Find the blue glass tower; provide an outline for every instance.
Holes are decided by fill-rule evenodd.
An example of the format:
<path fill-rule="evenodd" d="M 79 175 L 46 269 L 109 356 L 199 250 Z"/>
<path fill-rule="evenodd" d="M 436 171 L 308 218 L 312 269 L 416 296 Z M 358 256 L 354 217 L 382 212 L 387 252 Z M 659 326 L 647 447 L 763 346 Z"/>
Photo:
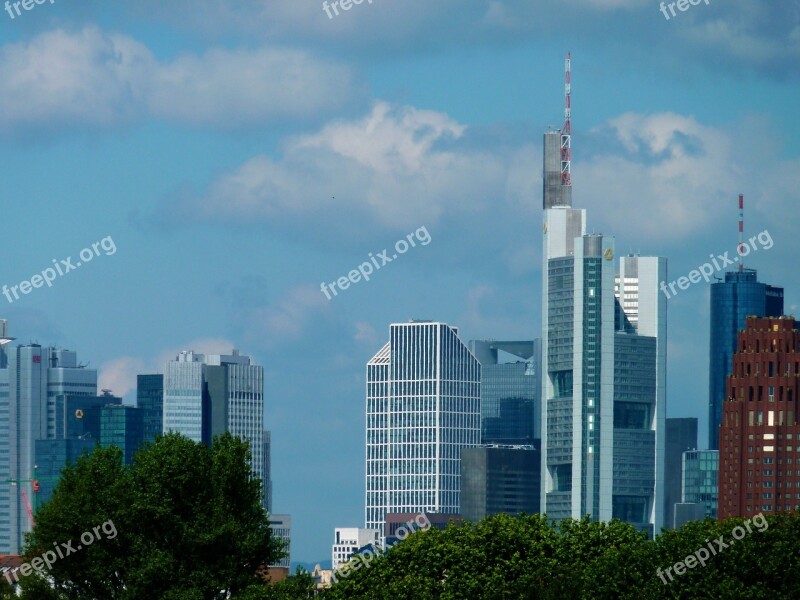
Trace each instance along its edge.
<path fill-rule="evenodd" d="M 774 287 L 757 281 L 757 271 L 752 269 L 726 272 L 724 281 L 711 284 L 709 390 L 709 450 L 719 450 L 719 427 L 721 423 L 722 408 L 726 387 L 726 380 L 731 368 L 733 355 L 736 348 L 738 331 L 745 328 L 746 316 L 778 317 L 783 315 L 783 288 Z"/>
<path fill-rule="evenodd" d="M 540 436 L 541 354 L 541 344 L 539 339 L 530 341 L 471 340 L 469 344 L 470 351 L 481 362 L 481 443 L 486 444 L 517 445 L 539 445 Z"/>

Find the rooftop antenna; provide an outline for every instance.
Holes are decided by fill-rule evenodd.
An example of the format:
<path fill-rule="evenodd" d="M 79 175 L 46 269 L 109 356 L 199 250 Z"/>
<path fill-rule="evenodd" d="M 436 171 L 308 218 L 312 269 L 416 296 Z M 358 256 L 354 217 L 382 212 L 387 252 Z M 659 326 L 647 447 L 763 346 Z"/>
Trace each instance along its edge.
<path fill-rule="evenodd" d="M 567 52 L 565 60 L 565 120 L 561 132 L 561 186 L 571 186 L 571 52 Z"/>
<path fill-rule="evenodd" d="M 739 272 L 742 272 L 744 267 L 743 263 L 742 254 L 744 245 L 743 242 L 743 227 L 744 219 L 743 215 L 744 207 L 744 199 L 743 194 L 739 194 L 739 235 L 738 233 L 739 239 L 738 249 L 739 259 L 739 264 L 738 268 Z"/>

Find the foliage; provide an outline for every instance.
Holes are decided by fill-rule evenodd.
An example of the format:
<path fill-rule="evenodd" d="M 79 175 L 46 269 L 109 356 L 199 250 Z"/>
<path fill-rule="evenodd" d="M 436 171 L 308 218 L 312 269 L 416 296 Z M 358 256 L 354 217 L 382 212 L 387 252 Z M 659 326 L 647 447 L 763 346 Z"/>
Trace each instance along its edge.
<path fill-rule="evenodd" d="M 588 519 L 563 521 L 557 525 L 538 515 L 513 517 L 501 514 L 476 524 L 459 523 L 442 530 L 418 531 L 364 568 L 352 571 L 323 593 L 322 599 L 484 599 L 488 600 L 535 599 L 549 600 L 574 599 L 615 599 L 632 600 L 672 598 L 689 599 L 707 598 L 741 600 L 800 598 L 800 516 L 793 513 L 751 523 L 749 532 L 734 541 L 733 530 L 744 523 L 743 519 L 689 523 L 679 530 L 665 531 L 653 541 L 624 522 L 602 523 Z M 674 565 L 710 545 L 722 535 L 722 543 L 735 542 L 709 558 L 704 567 L 697 562 L 680 576 L 675 574 Z M 672 580 L 663 573 L 672 566 Z M 665 584 L 656 571 L 660 568 Z"/>
<path fill-rule="evenodd" d="M 217 437 L 210 447 L 170 433 L 137 453 L 132 465 L 124 465 L 119 448 L 98 448 L 66 469 L 51 498 L 37 513 L 35 530 L 28 537 L 25 554 L 32 559 L 72 539 L 75 552 L 54 561 L 46 574 L 53 581 L 57 600 L 137 600 L 141 599 L 198 600 L 225 598 L 229 591 L 234 594 L 258 581 L 255 573 L 260 565 L 276 561 L 281 555 L 279 542 L 271 537 L 268 519 L 261 506 L 261 482 L 250 477 L 248 444 L 227 434 Z M 22 587 L 28 598 L 47 598 L 40 579 L 35 575 L 22 579 Z M 80 544 L 81 534 L 95 530 L 99 539 L 86 546 Z"/>

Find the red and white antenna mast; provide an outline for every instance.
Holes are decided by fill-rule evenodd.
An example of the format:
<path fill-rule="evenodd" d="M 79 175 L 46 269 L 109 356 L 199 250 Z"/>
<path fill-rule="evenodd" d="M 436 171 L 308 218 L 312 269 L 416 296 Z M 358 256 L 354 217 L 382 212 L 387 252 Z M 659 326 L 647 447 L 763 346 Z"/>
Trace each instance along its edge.
<path fill-rule="evenodd" d="M 568 51 L 565 61 L 565 120 L 561 132 L 561 186 L 571 186 L 571 53 Z"/>
<path fill-rule="evenodd" d="M 743 216 L 744 206 L 744 199 L 743 194 L 739 194 L 739 243 L 738 247 L 739 261 L 738 271 L 739 269 L 740 273 L 743 269 L 743 261 L 742 259 L 743 255 L 742 253 L 744 244 L 743 243 L 743 228 L 744 220 Z"/>

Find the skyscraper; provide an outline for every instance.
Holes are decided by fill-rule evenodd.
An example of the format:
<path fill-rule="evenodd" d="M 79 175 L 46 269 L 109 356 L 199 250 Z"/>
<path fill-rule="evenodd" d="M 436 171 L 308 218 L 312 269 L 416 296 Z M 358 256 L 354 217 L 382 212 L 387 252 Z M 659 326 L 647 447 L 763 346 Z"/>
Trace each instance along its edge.
<path fill-rule="evenodd" d="M 458 337 L 457 329 L 441 322 L 413 321 L 391 325 L 389 341 L 367 364 L 366 507 L 366 529 L 379 529 L 383 537 L 387 513 L 415 513 L 428 512 L 457 515 L 460 509 L 460 452 L 462 448 L 477 446 L 480 441 L 480 364 Z"/>
<path fill-rule="evenodd" d="M 531 341 L 516 341 L 472 340 L 469 344 L 470 350 L 481 364 L 481 444 L 520 445 L 537 445 L 540 437 L 541 353 L 541 344 L 539 339 Z"/>
<path fill-rule="evenodd" d="M 9 337 L 7 321 L 0 319 L 0 553 L 8 553 L 10 548 L 10 516 L 1 508 L 10 506 L 11 487 L 4 482 L 9 478 L 10 468 L 10 424 L 9 383 L 9 371 L 7 367 L 7 355 L 5 349 L 13 340 Z"/>
<path fill-rule="evenodd" d="M 137 378 L 137 407 L 143 409 L 143 429 L 145 442 L 153 442 L 157 436 L 163 433 L 164 376 L 162 374 L 139 374 Z"/>
<path fill-rule="evenodd" d="M 262 504 L 267 503 L 268 483 L 264 481 L 264 468 L 263 367 L 251 364 L 251 357 L 239 355 L 238 349 L 228 355 L 203 355 L 188 351 L 181 352 L 175 360 L 166 364 L 164 380 L 163 432 L 175 431 L 195 441 L 210 444 L 214 436 L 229 432 L 249 443 L 253 473 L 264 483 Z"/>
<path fill-rule="evenodd" d="M 110 404 L 100 408 L 100 427 L 101 443 L 102 447 L 117 446 L 123 451 L 123 459 L 126 464 L 132 463 L 134 454 L 141 447 L 144 440 L 143 410 L 132 406 L 117 404 Z"/>
<path fill-rule="evenodd" d="M 720 430 L 718 518 L 752 517 L 760 513 L 769 514 L 800 510 L 800 424 L 798 420 L 798 399 L 800 395 L 800 333 L 797 322 L 790 318 L 767 318 L 747 317 L 745 328 L 740 332 L 727 387 Z"/>
<path fill-rule="evenodd" d="M 176 432 L 196 442 L 210 443 L 210 406 L 206 381 L 204 356 L 190 351 L 182 351 L 174 360 L 167 363 L 164 375 L 163 432 Z"/>
<path fill-rule="evenodd" d="M 695 450 L 682 453 L 682 503 L 692 503 L 701 505 L 704 509 L 704 517 L 716 519 L 718 510 L 718 458 L 719 452 L 715 450 Z"/>
<path fill-rule="evenodd" d="M 272 471 L 271 460 L 271 432 L 266 430 L 263 432 L 263 461 L 264 475 L 263 479 L 264 489 L 263 507 L 268 513 L 272 513 L 272 482 L 271 475 Z"/>
<path fill-rule="evenodd" d="M 540 513 L 541 454 L 539 450 L 529 446 L 482 446 L 472 448 L 464 448 L 461 453 L 461 515 L 464 520 L 478 522 L 489 516 L 503 513 L 511 515 L 522 514 L 536 514 Z"/>
<path fill-rule="evenodd" d="M 725 398 L 726 380 L 731 368 L 732 358 L 736 348 L 738 332 L 744 328 L 747 316 L 770 317 L 778 317 L 783 315 L 783 288 L 774 287 L 757 281 L 757 272 L 751 268 L 725 272 L 725 281 L 711 284 L 710 305 L 709 412 L 709 449 L 719 449 L 719 427 L 721 423 L 722 407 Z"/>
<path fill-rule="evenodd" d="M 25 503 L 33 504 L 33 488 L 31 480 L 35 479 L 35 440 L 55 439 L 57 418 L 56 399 L 59 394 L 97 396 L 97 372 L 78 365 L 76 352 L 33 345 L 12 347 L 8 352 L 8 396 L 0 407 L 0 412 L 7 412 L 9 424 L 7 430 L 8 450 L 0 465 L 0 525 L 0 553 L 18 553 L 22 546 L 24 533 L 31 529 Z"/>
<path fill-rule="evenodd" d="M 572 208 L 569 160 L 565 160 L 565 143 L 569 146 L 569 68 L 567 72 L 567 119 L 563 131 L 544 133 L 544 195 L 542 311 L 542 510 L 554 519 L 589 515 L 598 520 L 622 519 L 653 535 L 661 526 L 663 515 L 663 470 L 666 370 L 666 298 L 659 292 L 658 283 L 666 278 L 666 258 L 631 256 L 623 257 L 615 269 L 615 239 L 601 234 L 585 235 L 586 211 Z M 556 161 L 561 165 L 561 182 L 556 186 L 553 171 Z"/>
<path fill-rule="evenodd" d="M 666 418 L 664 497 L 664 527 L 672 528 L 676 526 L 674 522 L 674 505 L 681 502 L 682 492 L 682 465 L 683 455 L 685 451 L 697 449 L 698 445 L 698 418 L 693 418 Z"/>
<path fill-rule="evenodd" d="M 210 405 L 210 434 L 212 438 L 227 431 L 249 443 L 250 447 L 252 466 L 255 476 L 261 479 L 264 486 L 262 498 L 267 498 L 267 484 L 264 480 L 264 461 L 263 449 L 264 413 L 263 395 L 264 383 L 262 366 L 251 364 L 250 356 L 241 356 L 237 349 L 230 355 L 210 355 L 206 357 L 206 369 L 205 374 Z"/>

